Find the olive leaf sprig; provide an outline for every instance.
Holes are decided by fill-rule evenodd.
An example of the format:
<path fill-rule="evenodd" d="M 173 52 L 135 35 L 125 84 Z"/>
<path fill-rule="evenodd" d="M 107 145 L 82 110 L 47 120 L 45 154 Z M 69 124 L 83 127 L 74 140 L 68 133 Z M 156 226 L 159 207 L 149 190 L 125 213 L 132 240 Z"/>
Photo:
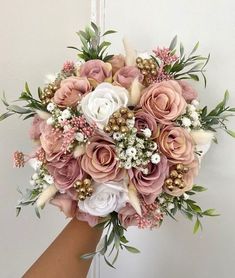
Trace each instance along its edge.
<path fill-rule="evenodd" d="M 188 56 L 185 53 L 184 47 L 182 43 L 180 43 L 180 52 L 179 59 L 171 65 L 167 65 L 164 67 L 164 71 L 169 74 L 173 76 L 173 78 L 177 80 L 184 79 L 191 79 L 195 81 L 200 81 L 199 74 L 203 77 L 205 88 L 206 86 L 206 78 L 204 72 L 205 72 L 205 68 L 210 58 L 210 54 L 206 57 L 199 55 L 195 54 L 199 46 L 199 42 L 197 42 Z M 171 50 L 171 54 L 174 55 L 177 51 L 177 36 L 175 36 L 171 42 L 169 48 Z"/>
<path fill-rule="evenodd" d="M 107 233 L 105 235 L 101 240 L 99 244 L 98 250 L 94 252 L 85 254 L 80 257 L 83 259 L 89 259 L 93 258 L 96 254 L 100 254 L 103 255 L 105 261 L 110 267 L 115 268 L 114 265 L 117 259 L 121 248 L 121 250 L 125 248 L 128 251 L 132 253 L 139 253 L 140 251 L 134 247 L 127 245 L 128 241 L 124 235 L 125 230 L 126 230 L 121 224 L 118 218 L 118 213 L 114 212 L 109 215 L 111 216 L 107 218 L 102 222 L 97 225 L 96 224 L 96 228 L 107 229 Z M 111 261 L 110 260 L 111 255 L 113 255 L 113 257 Z"/>
<path fill-rule="evenodd" d="M 41 102 L 41 101 L 35 99 L 32 95 L 28 85 L 26 81 L 25 86 L 25 87 L 20 96 L 15 102 L 21 101 L 25 101 L 26 103 L 25 105 L 21 106 L 14 104 L 9 104 L 4 93 L 1 99 L 2 103 L 5 105 L 7 112 L 3 113 L 0 117 L 0 121 L 1 121 L 13 115 L 18 114 L 19 116 L 23 116 L 23 120 L 25 120 L 32 117 L 36 114 L 36 110 L 39 110 L 46 111 L 45 107 Z M 41 94 L 41 90 L 42 89 L 38 88 L 38 94 Z"/>
<path fill-rule="evenodd" d="M 235 116 L 235 107 L 232 107 L 228 106 L 229 95 L 229 91 L 226 91 L 223 99 L 216 107 L 209 112 L 207 106 L 206 106 L 202 109 L 201 109 L 200 113 L 202 128 L 206 130 L 210 130 L 216 133 L 216 129 L 221 129 L 223 130 L 231 136 L 235 138 L 235 131 L 233 131 L 227 128 L 226 121 L 228 121 L 228 117 Z"/>
<path fill-rule="evenodd" d="M 202 225 L 201 220 L 204 216 L 218 216 L 220 215 L 216 213 L 214 209 L 208 209 L 203 211 L 196 201 L 189 198 L 185 198 L 185 195 L 184 195 L 177 197 L 172 196 L 166 193 L 164 193 L 160 196 L 165 200 L 161 207 L 162 210 L 169 216 L 176 220 L 175 216 L 178 211 L 180 212 L 191 221 L 195 218 L 195 221 L 193 231 L 195 233 L 200 229 L 198 228 L 202 229 Z M 191 190 L 186 192 L 187 195 L 191 196 L 199 192 L 202 192 L 208 190 L 202 186 L 196 185 L 195 184 Z M 169 204 L 173 204 L 173 208 L 169 210 Z"/>
<path fill-rule="evenodd" d="M 100 29 L 95 23 L 91 22 L 91 25 L 85 28 L 85 31 L 81 31 L 77 32 L 77 36 L 78 35 L 82 45 L 80 49 L 76 47 L 72 46 L 68 46 L 68 48 L 74 49 L 78 51 L 78 57 L 86 61 L 97 59 L 102 60 L 106 62 L 111 59 L 114 55 L 108 55 L 106 51 L 107 51 L 107 49 L 111 44 L 110 42 L 106 41 L 102 41 L 102 38 L 107 35 L 112 34 L 117 32 L 113 30 L 109 30 L 101 34 Z"/>

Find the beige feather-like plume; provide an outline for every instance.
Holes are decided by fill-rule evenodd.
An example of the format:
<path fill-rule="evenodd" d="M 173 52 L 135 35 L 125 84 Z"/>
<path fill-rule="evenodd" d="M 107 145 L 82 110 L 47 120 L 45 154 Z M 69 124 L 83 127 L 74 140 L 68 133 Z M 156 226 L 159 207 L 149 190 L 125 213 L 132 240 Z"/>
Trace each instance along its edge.
<path fill-rule="evenodd" d="M 36 110 L 36 112 L 41 119 L 46 120 L 50 118 L 51 116 L 51 114 L 40 110 Z"/>
<path fill-rule="evenodd" d="M 82 145 L 76 146 L 73 152 L 74 159 L 75 158 L 77 158 L 85 153 L 85 145 L 84 144 Z"/>
<path fill-rule="evenodd" d="M 52 185 L 51 185 L 42 191 L 42 192 L 36 202 L 36 206 L 39 208 L 40 206 L 40 208 L 44 206 L 46 202 L 47 202 L 55 195 L 58 190 L 53 183 Z"/>
<path fill-rule="evenodd" d="M 128 66 L 135 66 L 136 62 L 137 54 L 137 52 L 132 46 L 126 37 L 123 38 L 123 43 L 125 51 L 125 64 Z"/>
<path fill-rule="evenodd" d="M 128 99 L 128 106 L 135 106 L 139 103 L 141 96 L 141 92 L 143 88 L 143 86 L 139 81 L 137 77 L 133 82 L 130 89 Z"/>

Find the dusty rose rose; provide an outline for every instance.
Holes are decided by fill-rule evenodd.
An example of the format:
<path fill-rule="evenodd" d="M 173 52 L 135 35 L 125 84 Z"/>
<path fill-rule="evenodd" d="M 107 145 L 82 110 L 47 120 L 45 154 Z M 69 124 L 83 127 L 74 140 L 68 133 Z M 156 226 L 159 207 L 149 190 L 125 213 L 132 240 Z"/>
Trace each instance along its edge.
<path fill-rule="evenodd" d="M 113 78 L 114 79 L 114 83 L 115 85 L 119 85 L 128 89 L 130 88 L 134 80 L 138 78 L 138 80 L 141 82 L 143 80 L 143 76 L 140 72 L 139 69 L 134 66 L 124 66 L 124 67 L 118 70 L 115 74 Z"/>
<path fill-rule="evenodd" d="M 198 159 L 194 159 L 190 164 L 185 164 L 189 169 L 189 171 L 183 175 L 183 179 L 185 184 L 185 187 L 182 189 L 180 189 L 176 187 L 171 192 L 165 185 L 164 187 L 164 191 L 170 195 L 176 196 L 180 196 L 186 192 L 191 190 L 193 186 L 195 177 L 198 175 L 199 168 L 199 164 Z"/>
<path fill-rule="evenodd" d="M 125 207 L 124 207 L 118 212 L 118 216 L 120 221 L 123 226 L 123 227 L 128 228 L 130 226 L 138 226 L 138 221 L 136 216 L 137 216 L 136 210 L 130 205 L 132 204 L 127 203 Z"/>
<path fill-rule="evenodd" d="M 39 140 L 39 139 L 41 135 L 41 132 L 40 125 L 45 121 L 42 119 L 37 115 L 35 115 L 33 119 L 32 125 L 29 132 L 30 138 L 32 140 Z"/>
<path fill-rule="evenodd" d="M 143 110 L 153 116 L 158 122 L 165 124 L 169 124 L 185 111 L 186 102 L 182 95 L 182 89 L 176 81 L 169 80 L 171 81 L 164 81 L 160 83 L 156 83 L 150 86 L 143 91 L 143 94 L 140 100 L 140 104 Z"/>
<path fill-rule="evenodd" d="M 77 202 L 73 200 L 66 194 L 58 194 L 51 200 L 50 201 L 51 204 L 58 207 L 65 215 L 65 216 L 70 218 L 74 217 L 76 212 L 77 206 Z"/>
<path fill-rule="evenodd" d="M 178 82 L 182 89 L 182 94 L 187 103 L 191 103 L 191 101 L 198 98 L 198 94 L 194 88 L 186 81 L 182 80 L 179 80 Z"/>
<path fill-rule="evenodd" d="M 60 152 L 62 144 L 62 142 L 61 133 L 58 131 L 53 131 L 53 128 L 45 122 L 43 122 L 40 126 L 41 135 L 40 138 L 42 148 L 43 148 L 47 155 L 49 155 Z"/>
<path fill-rule="evenodd" d="M 155 118 L 154 118 L 149 114 L 141 110 L 140 110 L 135 113 L 135 127 L 137 128 L 138 132 L 141 132 L 142 130 L 147 128 L 151 130 L 152 133 L 151 138 L 155 138 L 159 135 L 160 129 L 159 125 L 156 123 Z"/>
<path fill-rule="evenodd" d="M 111 82 L 112 80 L 112 67 L 110 63 L 106 63 L 100 60 L 90 60 L 81 65 L 78 75 L 82 77 L 87 77 L 93 87 L 95 87 L 99 84 L 103 82 Z"/>
<path fill-rule="evenodd" d="M 90 226 L 91 227 L 93 227 L 97 225 L 99 220 L 99 217 L 90 215 L 90 214 L 83 212 L 78 209 L 77 210 L 76 216 L 78 220 L 87 222 Z"/>
<path fill-rule="evenodd" d="M 170 126 L 168 126 L 161 130 L 160 136 L 158 137 L 158 141 L 161 152 L 167 157 L 170 162 L 174 164 L 178 163 L 182 163 L 186 164 L 191 163 L 194 159 L 194 143 L 191 136 L 190 135 L 186 130 L 180 127 Z"/>
<path fill-rule="evenodd" d="M 148 173 L 149 174 L 145 174 L 140 170 L 133 168 L 127 172 L 128 173 L 132 182 L 136 188 L 139 193 L 143 196 L 144 201 L 148 204 L 150 204 L 154 202 L 157 196 L 161 193 L 165 178 L 168 176 L 169 170 L 168 162 L 166 157 L 165 156 L 161 156 L 161 160 L 158 164 L 154 164 L 150 163 L 147 165 Z"/>
<path fill-rule="evenodd" d="M 123 177 L 124 173 L 123 169 L 119 168 L 118 161 L 116 160 L 115 145 L 111 138 L 107 136 L 97 134 L 91 138 L 89 143 L 86 147 L 86 154 L 82 158 L 81 167 L 82 165 L 83 170 L 87 173 L 97 182 L 103 183 L 109 181 L 120 181 Z"/>
<path fill-rule="evenodd" d="M 49 173 L 53 176 L 55 183 L 56 187 L 62 192 L 72 187 L 75 181 L 79 179 L 80 180 L 84 178 L 85 174 L 81 167 L 81 158 L 76 159 L 71 155 L 63 155 L 62 157 L 61 155 L 59 161 L 55 160 L 47 164 Z"/>
<path fill-rule="evenodd" d="M 121 68 L 125 66 L 125 57 L 121 54 L 117 55 L 114 55 L 110 61 L 109 59 L 109 62 L 112 66 L 112 71 L 113 75 Z"/>
<path fill-rule="evenodd" d="M 78 103 L 82 96 L 83 95 L 91 90 L 91 87 L 89 82 L 87 78 L 85 77 L 67 77 L 69 78 L 63 80 L 60 85 L 60 87 L 55 93 L 53 100 L 58 106 L 62 108 L 71 107 L 75 107 Z"/>

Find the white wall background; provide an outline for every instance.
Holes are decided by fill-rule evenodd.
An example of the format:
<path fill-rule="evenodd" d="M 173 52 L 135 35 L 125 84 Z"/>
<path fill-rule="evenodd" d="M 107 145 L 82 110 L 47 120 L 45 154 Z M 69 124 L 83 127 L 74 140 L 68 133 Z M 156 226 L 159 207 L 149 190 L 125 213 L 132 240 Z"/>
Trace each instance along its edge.
<path fill-rule="evenodd" d="M 88 23 L 90 15 L 90 1 L 80 0 L 43 0 L 39 1 L 33 0 L 0 0 L 0 93 L 4 89 L 7 94 L 8 99 L 13 100 L 18 97 L 26 79 L 36 94 L 36 88 L 44 83 L 45 74 L 52 73 L 58 71 L 66 59 L 76 59 L 76 52 L 65 47 L 69 45 L 78 45 L 78 38 L 75 32 L 82 28 Z M 25 271 L 48 246 L 68 222 L 65 218 L 56 208 L 49 206 L 44 211 L 40 220 L 36 218 L 33 209 L 27 207 L 19 218 L 15 218 L 15 205 L 20 195 L 16 191 L 16 186 L 28 187 L 28 179 L 33 171 L 28 167 L 22 170 L 12 168 L 12 162 L 11 155 L 15 150 L 20 149 L 27 153 L 31 150 L 31 143 L 28 138 L 28 129 L 30 122 L 24 122 L 15 117 L 0 123 L 0 278 L 19 278 Z M 3 106 L 0 104 L 0 113 L 4 112 Z"/>
<path fill-rule="evenodd" d="M 219 146 L 213 146 L 205 161 L 197 182 L 209 188 L 208 192 L 201 194 L 198 198 L 203 207 L 215 207 L 221 214 L 220 218 L 204 219 L 204 232 L 192 236 L 192 224 L 180 217 L 178 222 L 167 219 L 161 229 L 150 232 L 130 229 L 127 235 L 133 245 L 142 250 L 138 256 L 122 252 L 117 263 L 117 270 L 110 269 L 102 262 L 101 269 L 101 278 L 117 277 L 176 278 L 232 278 L 235 274 L 235 222 L 234 218 L 235 204 L 234 198 L 235 192 L 234 176 L 235 164 L 235 141 L 221 133 L 219 137 Z M 227 87 L 231 94 L 231 104 L 235 107 L 235 83 L 234 79 L 235 57 L 235 3 L 231 0 L 209 0 L 205 1 L 171 0 L 106 0 L 106 27 L 118 30 L 118 34 L 112 36 L 114 44 L 113 50 L 122 52 L 121 39 L 123 35 L 127 35 L 140 51 L 150 49 L 157 45 L 168 45 L 173 35 L 178 34 L 187 49 L 191 49 L 198 39 L 201 43 L 201 53 L 206 54 L 210 52 L 212 57 L 208 67 L 208 86 L 206 90 L 197 83 L 196 86 L 200 92 L 202 103 L 209 103 L 212 107 L 222 96 Z M 11 100 L 18 96 L 26 79 L 33 89 L 42 84 L 45 73 L 56 72 L 66 59 L 76 58 L 72 50 L 67 50 L 65 46 L 78 43 L 75 32 L 86 24 L 90 16 L 89 0 L 77 0 L 67 1 L 63 0 L 37 1 L 24 0 L 18 1 L 8 0 L 0 0 L 0 90 L 4 89 Z M 30 151 L 30 143 L 27 136 L 29 123 L 21 123 L 15 117 L 0 124 L 0 278 L 19 278 L 23 273 L 63 228 L 67 222 L 55 208 L 48 206 L 43 214 L 41 220 L 35 219 L 33 210 L 27 208 L 19 218 L 15 218 L 14 207 L 18 197 L 16 186 L 25 186 L 28 182 L 27 178 L 31 172 L 29 168 L 22 170 L 12 169 L 11 155 L 14 150 Z M 230 124 L 235 129 L 235 120 Z M 4 111 L 1 105 L 0 113 Z"/>

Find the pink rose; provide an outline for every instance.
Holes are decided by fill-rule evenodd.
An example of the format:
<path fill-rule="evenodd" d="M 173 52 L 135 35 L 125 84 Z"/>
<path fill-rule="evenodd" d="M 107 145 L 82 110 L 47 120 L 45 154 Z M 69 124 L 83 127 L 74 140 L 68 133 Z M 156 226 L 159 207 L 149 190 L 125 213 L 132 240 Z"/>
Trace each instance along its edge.
<path fill-rule="evenodd" d="M 142 130 L 147 128 L 151 130 L 152 133 L 151 138 L 155 138 L 159 135 L 160 129 L 160 128 L 157 124 L 154 118 L 149 114 L 141 110 L 140 110 L 135 113 L 135 127 L 137 128 L 138 132 L 141 132 Z"/>
<path fill-rule="evenodd" d="M 49 125 L 45 122 L 43 122 L 40 126 L 40 130 L 41 134 L 40 139 L 42 148 L 43 148 L 47 155 L 53 155 L 51 154 L 57 153 L 61 151 L 62 143 L 62 133 L 58 131 L 56 131 Z"/>
<path fill-rule="evenodd" d="M 97 225 L 99 220 L 99 217 L 90 215 L 89 213 L 86 213 L 77 209 L 77 213 L 76 216 L 78 220 L 87 222 L 90 226 L 91 227 L 93 227 Z"/>
<path fill-rule="evenodd" d="M 68 77 L 68 78 L 61 81 L 60 88 L 56 91 L 53 99 L 56 104 L 60 107 L 62 108 L 71 107 L 75 107 L 78 103 L 82 96 L 83 95 L 91 90 L 91 87 L 89 82 L 87 78 L 83 77 Z"/>
<path fill-rule="evenodd" d="M 186 192 L 191 190 L 193 186 L 195 177 L 198 175 L 199 167 L 198 159 L 194 159 L 190 164 L 185 164 L 189 169 L 189 171 L 188 172 L 183 174 L 183 179 L 185 186 L 185 187 L 181 189 L 177 187 L 174 187 L 173 190 L 169 190 L 166 185 L 165 187 L 164 185 L 164 191 L 170 195 L 176 196 L 180 196 Z"/>
<path fill-rule="evenodd" d="M 137 67 L 133 66 L 124 66 L 124 67 L 118 70 L 115 74 L 113 78 L 114 80 L 114 85 L 119 85 L 128 89 L 130 88 L 133 82 L 137 77 L 140 82 L 143 80 L 143 76 Z"/>
<path fill-rule="evenodd" d="M 161 131 L 160 136 L 157 138 L 161 152 L 167 157 L 170 162 L 174 164 L 181 163 L 187 164 L 192 162 L 194 159 L 194 143 L 191 136 L 190 135 L 186 130 L 180 127 L 171 126 L 167 126 L 162 130 Z"/>
<path fill-rule="evenodd" d="M 110 63 L 106 63 L 100 60 L 90 60 L 81 65 L 80 69 L 79 70 L 79 76 L 88 78 L 88 79 L 94 88 L 95 87 L 99 84 L 103 82 L 111 82 L 112 80 L 112 67 Z"/>
<path fill-rule="evenodd" d="M 198 98 L 198 94 L 194 89 L 188 82 L 183 80 L 179 80 L 178 82 L 181 87 L 182 91 L 182 94 L 187 103 L 191 103 L 191 101 Z"/>
<path fill-rule="evenodd" d="M 135 209 L 128 203 L 127 203 L 125 207 L 123 207 L 120 211 L 119 209 L 118 216 L 120 221 L 124 228 L 128 228 L 130 226 L 138 226 L 138 216 Z"/>
<path fill-rule="evenodd" d="M 186 106 L 186 102 L 182 95 L 182 89 L 176 81 L 169 80 L 171 81 L 164 81 L 159 83 L 155 83 L 144 90 L 142 96 L 140 100 L 140 104 L 145 112 L 153 116 L 158 122 L 165 124 L 169 124 L 173 121 L 180 115 L 184 113 Z"/>
<path fill-rule="evenodd" d="M 85 174 L 81 167 L 81 158 L 76 159 L 71 155 L 61 155 L 59 161 L 55 160 L 47 164 L 49 173 L 53 176 L 55 183 L 56 187 L 62 192 L 69 189 L 69 188 L 73 187 L 74 182 L 79 179 L 80 180 L 84 178 Z"/>
<path fill-rule="evenodd" d="M 109 62 L 112 66 L 112 71 L 113 75 L 121 68 L 125 66 L 125 57 L 121 54 L 117 55 L 114 55 L 109 61 Z"/>
<path fill-rule="evenodd" d="M 32 125 L 29 132 L 30 138 L 32 140 L 39 140 L 39 139 L 41 135 L 41 132 L 40 125 L 45 121 L 42 119 L 37 115 L 35 115 L 33 119 Z"/>
<path fill-rule="evenodd" d="M 76 212 L 77 206 L 77 202 L 73 200 L 66 194 L 57 194 L 50 202 L 51 204 L 58 207 L 65 215 L 65 216 L 70 218 L 74 217 Z"/>
<path fill-rule="evenodd" d="M 119 164 L 117 160 L 116 161 L 115 145 L 111 138 L 107 136 L 103 135 L 99 135 L 97 134 L 91 138 L 89 142 L 86 147 L 86 152 L 82 158 L 81 165 L 84 171 L 88 173 L 96 182 L 103 183 L 109 181 L 120 181 L 123 177 L 124 173 L 123 169 L 119 168 Z"/>
<path fill-rule="evenodd" d="M 169 169 L 168 162 L 165 156 L 161 156 L 161 160 L 158 164 L 154 164 L 150 163 L 147 165 L 148 173 L 144 174 L 142 171 L 135 168 L 129 169 L 128 173 L 132 182 L 136 188 L 139 193 L 143 196 L 144 201 L 148 204 L 150 204 L 154 202 L 157 196 L 161 193 L 165 178 L 167 177 L 169 173 Z"/>

